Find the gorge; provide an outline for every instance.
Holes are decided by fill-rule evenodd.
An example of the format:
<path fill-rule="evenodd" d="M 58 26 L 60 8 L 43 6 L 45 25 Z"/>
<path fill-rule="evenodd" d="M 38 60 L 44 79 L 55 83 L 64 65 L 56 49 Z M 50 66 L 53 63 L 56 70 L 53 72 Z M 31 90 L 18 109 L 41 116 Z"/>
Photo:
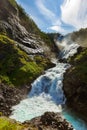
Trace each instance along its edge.
<path fill-rule="evenodd" d="M 79 31 L 73 32 L 64 36 L 59 33 L 46 33 L 41 31 L 32 19 L 18 3 L 14 0 L 0 0 L 0 130 L 75 130 L 87 130 L 87 70 L 87 28 L 81 29 Z"/>
<path fill-rule="evenodd" d="M 31 84 L 32 88 L 28 95 L 27 99 L 26 99 L 22 101 L 18 105 L 13 107 L 12 109 L 13 111 L 11 116 L 9 117 L 18 121 L 23 122 L 27 120 L 31 120 L 31 119 L 42 115 L 46 112 L 48 111 L 51 112 L 58 112 L 63 114 L 64 118 L 65 118 L 74 126 L 75 130 L 86 130 L 87 128 L 87 124 L 77 116 L 71 111 L 67 108 L 67 109 L 65 108 L 66 104 L 66 100 L 67 100 L 64 94 L 63 89 L 63 82 L 64 74 L 66 71 L 70 66 L 68 63 L 61 63 L 58 61 L 56 61 L 55 66 L 54 68 L 48 69 L 48 70 L 44 72 L 46 73 L 42 75 L 38 78 Z M 74 43 L 71 41 L 67 41 L 66 37 L 63 41 L 64 42 L 59 42 L 58 40 L 58 45 L 60 44 L 63 48 L 60 53 L 62 57 L 62 59 L 65 58 L 65 59 L 69 58 L 69 57 L 74 55 L 79 47 L 80 46 L 75 43 Z"/>

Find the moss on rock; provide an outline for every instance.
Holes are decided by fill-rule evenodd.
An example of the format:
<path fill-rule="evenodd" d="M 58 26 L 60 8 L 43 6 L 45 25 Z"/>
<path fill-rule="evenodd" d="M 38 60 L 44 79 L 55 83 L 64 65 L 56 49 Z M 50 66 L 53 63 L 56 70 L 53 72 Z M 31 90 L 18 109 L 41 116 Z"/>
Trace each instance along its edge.
<path fill-rule="evenodd" d="M 87 104 L 87 50 L 86 48 L 81 51 L 81 52 L 70 59 L 69 60 L 69 61 L 72 65 L 70 69 L 68 69 L 66 75 L 65 73 L 64 84 L 64 88 L 65 94 L 67 98 L 67 104 L 76 111 L 79 112 L 87 121 L 87 106 L 86 108 Z"/>
<path fill-rule="evenodd" d="M 0 82 L 1 82 L 12 85 L 19 86 L 26 84 L 28 84 L 32 82 L 35 78 L 41 74 L 44 70 L 45 69 L 50 66 L 50 60 L 46 59 L 48 58 L 44 58 L 41 56 L 37 56 L 36 61 L 31 59 L 26 53 L 18 48 L 17 43 L 6 36 L 2 35 L 0 35 L 0 62 L 1 60 L 0 65 Z"/>

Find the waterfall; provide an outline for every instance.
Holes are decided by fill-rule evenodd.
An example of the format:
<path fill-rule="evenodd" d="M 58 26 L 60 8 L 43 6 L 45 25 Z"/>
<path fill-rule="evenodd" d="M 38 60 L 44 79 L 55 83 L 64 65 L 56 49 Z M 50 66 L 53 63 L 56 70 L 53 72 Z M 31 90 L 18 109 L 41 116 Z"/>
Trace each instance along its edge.
<path fill-rule="evenodd" d="M 29 93 L 28 98 L 20 102 L 21 103 L 17 105 L 12 108 L 13 111 L 11 116 L 9 117 L 15 119 L 22 122 L 26 120 L 28 120 L 34 118 L 34 117 L 42 115 L 44 112 L 49 111 L 60 112 L 62 111 L 62 107 L 61 105 L 65 104 L 66 99 L 62 88 L 63 86 L 63 76 L 67 69 L 70 65 L 63 63 L 57 63 L 55 67 L 47 70 L 44 75 L 42 75 L 38 78 L 31 84 L 32 86 L 31 92 Z M 61 43 L 60 43 L 63 48 L 61 52 L 62 57 L 64 58 L 68 58 L 69 56 L 70 55 L 76 53 L 77 49 L 77 44 L 66 42 L 65 40 Z"/>
<path fill-rule="evenodd" d="M 57 43 L 57 47 L 58 45 L 61 49 L 60 54 L 59 54 L 62 60 L 63 59 L 68 59 L 66 58 L 73 56 L 76 52 L 77 54 L 77 50 L 79 47 L 79 45 L 73 42 L 70 37 L 67 36 L 63 38 L 61 42 L 59 41 L 57 41 L 56 45 Z"/>
<path fill-rule="evenodd" d="M 32 87 L 31 91 L 28 96 L 28 98 L 20 102 L 21 103 L 17 105 L 12 108 L 13 112 L 11 116 L 9 117 L 15 119 L 18 121 L 20 121 L 22 122 L 26 120 L 28 120 L 41 115 L 45 113 L 43 112 L 49 111 L 58 112 L 62 112 L 62 107 L 61 105 L 65 104 L 66 99 L 65 97 L 62 89 L 63 85 L 62 80 L 63 82 L 63 74 L 64 74 L 66 70 L 69 66 L 68 64 L 61 63 L 57 63 L 57 65 L 53 68 L 50 69 L 46 71 L 44 75 L 42 75 L 33 82 L 35 83 L 32 83 Z"/>
<path fill-rule="evenodd" d="M 66 100 L 62 89 L 63 83 L 62 84 L 63 79 L 63 75 L 66 70 L 69 66 L 68 64 L 59 63 L 56 65 L 57 66 L 53 68 L 46 71 L 45 74 L 36 79 L 32 85 L 32 89 L 30 93 L 29 92 L 29 97 L 32 97 L 41 95 L 43 93 L 45 95 L 49 95 L 50 99 L 56 103 L 57 105 L 60 104 L 65 104 L 65 100 Z"/>
<path fill-rule="evenodd" d="M 10 118 L 15 119 L 22 122 L 26 120 L 28 120 L 41 115 L 45 112 L 48 111 L 58 112 L 62 112 L 62 105 L 65 104 L 66 99 L 62 88 L 63 86 L 63 76 L 67 69 L 68 67 L 69 69 L 70 65 L 65 63 L 56 63 L 56 66 L 54 68 L 48 69 L 49 70 L 45 71 L 45 74 L 44 74 L 39 77 L 31 84 L 32 86 L 32 87 L 31 91 L 26 99 L 20 102 L 21 103 L 17 105 L 12 107 L 12 111 L 13 110 L 11 117 L 10 115 Z M 64 43 L 64 40 L 63 43 L 60 43 L 63 47 L 61 54 L 63 58 L 67 58 L 72 55 L 76 53 L 78 46 L 78 45 L 71 42 L 71 44 L 67 42 Z"/>

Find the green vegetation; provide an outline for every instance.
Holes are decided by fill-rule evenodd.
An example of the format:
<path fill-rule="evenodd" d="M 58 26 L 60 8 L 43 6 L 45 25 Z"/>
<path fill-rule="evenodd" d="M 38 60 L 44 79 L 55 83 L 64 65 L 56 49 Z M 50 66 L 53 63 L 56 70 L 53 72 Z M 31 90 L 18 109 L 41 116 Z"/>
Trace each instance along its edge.
<path fill-rule="evenodd" d="M 85 49 L 85 50 L 80 53 L 80 54 L 75 57 L 74 61 L 78 61 L 84 59 L 82 58 L 86 59 L 87 55 L 87 49 Z"/>
<path fill-rule="evenodd" d="M 79 31 L 75 32 L 74 31 L 71 35 L 71 39 L 75 42 L 84 47 L 87 47 L 87 28 L 84 29 L 84 28 L 80 29 Z"/>
<path fill-rule="evenodd" d="M 53 47 L 53 41 L 50 40 L 49 36 L 45 33 L 41 31 L 32 19 L 25 11 L 20 5 L 17 5 L 19 13 L 20 22 L 26 29 L 29 33 L 31 33 L 35 34 L 35 36 L 39 38 L 39 36 L 42 40 L 43 38 L 43 40 L 48 46 Z"/>
<path fill-rule="evenodd" d="M 44 56 L 35 56 L 33 61 L 25 52 L 20 49 L 19 48 L 16 42 L 13 40 L 14 38 L 12 30 L 8 29 L 6 29 L 3 25 L 2 27 L 2 23 L 0 23 L 1 27 L 0 25 L 0 83 L 2 83 L 15 86 L 20 86 L 25 84 L 29 84 L 38 76 L 46 69 L 50 66 L 52 65 L 48 59 L 43 57 Z M 7 6 L 8 14 L 6 20 L 8 20 L 8 17 L 10 13 L 10 11 L 11 9 L 13 14 L 15 10 L 15 15 L 18 15 L 20 24 L 24 26 L 30 34 L 38 39 L 42 39 L 40 40 L 44 42 L 45 46 L 46 45 L 53 49 L 54 47 L 51 40 L 49 38 L 45 33 L 40 31 L 40 30 L 31 18 L 29 17 L 21 6 L 17 4 L 15 0 L 7 0 L 7 2 L 9 1 L 12 6 L 12 8 L 10 5 L 9 10 Z M 43 54 L 49 57 L 47 54 L 51 52 L 46 52 Z M 15 32 L 15 36 L 16 34 L 18 32 Z M 40 43 L 41 42 L 37 43 L 40 44 Z M 32 37 L 31 38 L 32 40 Z"/>
<path fill-rule="evenodd" d="M 83 28 L 78 31 L 72 33 L 72 36 L 73 40 L 74 40 L 80 36 L 82 38 L 83 37 L 84 39 L 87 35 L 87 28 Z"/>
<path fill-rule="evenodd" d="M 40 45 L 40 42 L 41 44 L 40 39 L 42 41 L 43 39 L 43 41 L 46 45 L 51 47 L 51 48 L 55 47 L 53 46 L 53 42 L 54 41 L 50 40 L 49 36 L 40 30 L 33 20 L 25 11 L 20 5 L 19 6 L 15 0 L 6 0 L 8 1 L 6 2 L 10 1 L 9 2 L 11 5 L 11 7 L 7 8 L 9 7 L 6 7 L 8 12 L 4 19 L 8 21 L 8 18 L 11 11 L 12 11 L 13 14 L 17 15 L 20 20 L 19 21 L 20 24 L 25 27 L 28 32 L 38 39 Z M 0 29 L 0 33 L 5 34 L 11 38 L 14 39 L 14 37 L 12 32 L 13 31 L 9 29 L 9 31 L 7 28 L 7 31 L 5 27 L 1 25 Z M 17 33 L 16 31 L 15 33 Z"/>
<path fill-rule="evenodd" d="M 54 44 L 52 43 L 54 43 L 51 39 L 47 34 L 43 32 L 39 32 L 39 34 L 46 44 L 51 47 L 52 50 L 54 48 Z"/>
<path fill-rule="evenodd" d="M 8 0 L 13 7 L 17 7 L 17 4 L 15 0 Z"/>
<path fill-rule="evenodd" d="M 9 119 L 5 117 L 0 117 L 0 130 L 23 130 L 24 127 L 20 124 L 18 123 L 15 122 L 17 121 L 12 121 Z"/>
<path fill-rule="evenodd" d="M 0 130 L 39 130 L 37 129 L 39 128 L 35 127 L 36 126 L 30 123 L 26 124 L 22 124 L 18 122 L 17 122 L 14 120 L 10 119 L 6 117 L 0 117 Z"/>
<path fill-rule="evenodd" d="M 48 69 L 48 68 L 53 66 L 51 62 L 50 64 L 50 60 L 45 58 L 46 57 L 40 56 L 36 56 L 35 55 L 34 60 L 39 67 L 42 68 L 44 69 L 42 70 Z"/>
<path fill-rule="evenodd" d="M 32 18 L 29 17 L 29 16 L 25 11 L 20 5 L 17 5 L 17 6 L 19 13 L 20 23 L 25 27 L 27 31 L 34 34 L 37 34 L 41 31 L 39 29 L 32 19 Z"/>
<path fill-rule="evenodd" d="M 0 82 L 4 82 L 2 83 L 18 86 L 26 84 L 30 84 L 33 80 L 43 72 L 43 70 L 50 66 L 50 61 L 48 59 L 44 58 L 41 56 L 39 56 L 35 57 L 35 61 L 31 60 L 31 58 L 29 58 L 29 57 L 26 53 L 19 49 L 15 41 L 14 41 L 10 39 L 6 36 L 2 35 L 0 35 L 0 62 L 1 60 L 0 65 Z"/>
<path fill-rule="evenodd" d="M 70 59 L 69 59 L 72 64 L 74 64 L 74 66 L 71 71 L 74 73 L 75 73 L 75 74 L 78 78 L 79 79 L 83 80 L 81 81 L 87 84 L 87 49 L 85 49 L 81 52 L 79 53 L 81 54 L 78 54 Z"/>

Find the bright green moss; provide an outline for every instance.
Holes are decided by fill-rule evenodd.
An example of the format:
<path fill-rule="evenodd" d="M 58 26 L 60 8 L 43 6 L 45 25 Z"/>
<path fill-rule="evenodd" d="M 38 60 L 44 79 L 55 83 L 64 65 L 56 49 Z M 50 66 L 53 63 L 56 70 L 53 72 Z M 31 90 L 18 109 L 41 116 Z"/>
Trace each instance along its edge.
<path fill-rule="evenodd" d="M 41 56 L 36 56 L 34 59 L 34 61 L 29 58 L 29 57 L 24 51 L 20 50 L 16 44 L 16 42 L 10 39 L 6 36 L 2 35 L 0 35 L 0 82 L 2 82 L 6 84 L 15 86 L 19 86 L 27 84 L 30 84 L 35 78 L 41 74 L 44 70 L 45 69 L 50 65 L 50 61 L 47 59 Z"/>
<path fill-rule="evenodd" d="M 11 121 L 11 120 L 5 117 L 1 117 L 0 120 L 0 130 L 23 130 L 24 127 L 20 124 L 16 123 L 15 121 Z"/>
<path fill-rule="evenodd" d="M 81 54 L 77 54 L 77 55 L 70 59 L 69 60 L 73 65 L 74 63 L 74 68 L 75 69 L 71 70 L 74 74 L 75 72 L 75 74 L 78 78 L 79 79 L 83 80 L 81 81 L 87 84 L 87 49 L 85 49 L 81 52 L 79 53 Z"/>
<path fill-rule="evenodd" d="M 11 75 L 11 79 L 12 83 L 16 85 L 17 86 L 31 83 L 36 77 L 40 75 L 43 70 L 42 68 L 38 66 L 35 62 L 30 62 L 28 63 L 27 61 L 27 63 L 15 71 L 14 74 Z"/>
<path fill-rule="evenodd" d="M 14 0 L 8 0 L 13 7 L 17 7 L 16 1 Z"/>
<path fill-rule="evenodd" d="M 14 120 L 10 119 L 6 117 L 0 117 L 0 130 L 37 130 L 39 129 L 32 124 L 22 124 L 18 122 L 17 122 Z"/>
<path fill-rule="evenodd" d="M 76 73 L 74 74 L 78 76 L 77 77 L 81 79 L 83 83 L 84 81 L 87 85 L 87 61 L 84 61 L 86 62 L 76 65 L 74 71 L 72 72 Z"/>
<path fill-rule="evenodd" d="M 83 59 L 85 57 L 87 57 L 87 49 L 85 49 L 85 50 L 80 53 L 80 54 L 75 57 L 74 61 L 77 61 Z"/>

